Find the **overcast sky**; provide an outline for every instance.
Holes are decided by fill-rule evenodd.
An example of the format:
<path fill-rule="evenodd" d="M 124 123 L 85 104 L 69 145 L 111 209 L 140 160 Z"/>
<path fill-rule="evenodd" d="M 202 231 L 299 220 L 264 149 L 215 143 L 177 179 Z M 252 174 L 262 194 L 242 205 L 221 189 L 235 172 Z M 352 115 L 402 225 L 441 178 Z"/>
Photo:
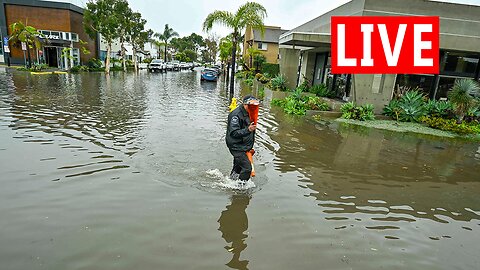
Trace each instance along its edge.
<path fill-rule="evenodd" d="M 193 32 L 206 36 L 207 34 L 202 31 L 202 24 L 207 15 L 215 10 L 225 10 L 234 12 L 242 4 L 247 0 L 128 0 L 133 10 L 140 12 L 147 21 L 147 27 L 157 32 L 163 31 L 164 25 L 167 23 L 182 36 L 191 34 Z M 349 1 L 350 0 L 255 0 L 264 6 L 267 10 L 268 16 L 265 22 L 266 25 L 271 25 L 280 26 L 284 29 L 292 29 L 324 13 Z M 446 0 L 443 2 L 451 2 L 480 5 L 480 0 Z M 84 7 L 86 0 L 52 0 L 58 2 L 69 2 L 79 6 Z M 228 30 L 214 25 L 213 32 L 216 32 L 217 36 L 223 36 L 228 34 Z"/>

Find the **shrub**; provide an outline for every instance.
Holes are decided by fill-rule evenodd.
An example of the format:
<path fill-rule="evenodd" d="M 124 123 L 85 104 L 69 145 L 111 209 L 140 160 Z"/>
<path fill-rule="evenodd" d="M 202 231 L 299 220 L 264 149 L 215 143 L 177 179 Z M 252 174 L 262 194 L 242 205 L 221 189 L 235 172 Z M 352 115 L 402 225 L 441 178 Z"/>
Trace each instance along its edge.
<path fill-rule="evenodd" d="M 253 86 L 253 81 L 254 79 L 250 77 L 248 77 L 244 79 L 244 83 L 248 85 L 249 86 Z"/>
<path fill-rule="evenodd" d="M 265 95 L 264 87 L 260 87 L 258 90 L 258 95 L 257 97 L 262 100 L 264 99 Z"/>
<path fill-rule="evenodd" d="M 273 89 L 274 90 L 286 91 L 287 89 L 287 82 L 284 76 L 280 74 L 273 78 L 272 78 L 270 82 Z"/>
<path fill-rule="evenodd" d="M 398 121 L 411 122 L 418 122 L 420 117 L 427 115 L 427 111 L 426 107 L 425 98 L 422 93 L 416 90 L 414 90 L 405 93 L 399 100 L 392 100 L 389 104 L 384 107 L 383 113 L 394 118 Z"/>
<path fill-rule="evenodd" d="M 451 92 L 448 95 L 449 100 L 454 104 L 455 112 L 459 123 L 462 122 L 465 115 L 470 108 L 474 106 L 474 98 L 471 96 L 476 96 L 480 94 L 480 86 L 474 81 L 470 79 L 460 79 L 456 80 Z"/>
<path fill-rule="evenodd" d="M 271 100 L 271 105 L 274 106 L 282 107 L 282 109 L 286 101 L 285 99 L 275 99 L 275 98 Z"/>
<path fill-rule="evenodd" d="M 311 110 L 315 110 L 326 111 L 330 110 L 330 109 L 329 105 L 318 97 L 305 97 L 305 100 L 307 109 Z"/>
<path fill-rule="evenodd" d="M 267 73 L 274 77 L 278 75 L 280 70 L 279 68 L 279 64 L 263 63 L 262 68 L 262 73 L 266 74 Z"/>
<path fill-rule="evenodd" d="M 459 134 L 480 134 L 480 124 L 476 121 L 469 123 L 464 122 L 459 124 L 455 119 L 445 119 L 437 117 L 429 117 L 425 116 L 420 118 L 420 121 L 426 124 L 430 127 L 446 131 L 450 131 Z"/>
<path fill-rule="evenodd" d="M 89 69 L 87 66 L 82 65 L 78 65 L 73 67 L 70 69 L 70 72 L 75 73 L 82 71 L 87 71 L 88 73 Z"/>
<path fill-rule="evenodd" d="M 327 86 L 324 84 L 320 84 L 316 85 L 313 85 L 309 90 L 309 92 L 314 94 L 320 97 L 326 97 L 331 98 L 335 97 L 335 93 L 334 92 L 329 90 Z"/>
<path fill-rule="evenodd" d="M 427 115 L 437 117 L 448 117 L 453 114 L 453 104 L 449 101 L 443 101 L 429 100 L 425 105 L 425 107 Z"/>
<path fill-rule="evenodd" d="M 366 104 L 362 106 L 356 106 L 353 102 L 349 102 L 342 105 L 340 110 L 342 113 L 342 118 L 347 119 L 351 119 L 363 121 L 370 120 L 374 120 L 374 109 L 373 105 L 369 104 Z"/>

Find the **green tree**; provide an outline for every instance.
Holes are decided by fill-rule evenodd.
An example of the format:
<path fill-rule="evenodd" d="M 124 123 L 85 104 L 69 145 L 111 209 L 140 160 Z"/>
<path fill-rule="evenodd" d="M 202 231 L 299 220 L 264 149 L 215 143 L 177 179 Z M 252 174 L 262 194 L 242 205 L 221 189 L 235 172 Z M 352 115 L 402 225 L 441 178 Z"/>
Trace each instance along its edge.
<path fill-rule="evenodd" d="M 213 35 L 205 39 L 205 48 L 202 52 L 202 55 L 203 61 L 208 62 L 214 62 L 216 58 L 218 50 L 218 38 Z"/>
<path fill-rule="evenodd" d="M 448 95 L 449 100 L 454 104 L 456 116 L 458 116 L 457 123 L 462 123 L 465 115 L 468 111 L 474 104 L 474 96 L 480 95 L 480 88 L 478 84 L 474 80 L 470 79 L 457 79 L 451 91 Z"/>
<path fill-rule="evenodd" d="M 45 37 L 44 35 L 37 31 L 37 29 L 32 26 L 29 26 L 27 20 L 25 24 L 24 25 L 21 21 L 13 23 L 9 26 L 10 28 L 10 36 L 9 40 L 14 46 L 19 47 L 22 41 L 27 44 L 28 64 L 28 68 L 32 67 L 31 66 L 31 58 L 30 49 L 34 48 L 37 52 L 37 48 L 41 47 L 40 37 Z"/>
<path fill-rule="evenodd" d="M 126 28 L 127 40 L 132 46 L 134 67 L 136 72 L 138 71 L 138 67 L 137 54 L 138 51 L 143 51 L 145 44 L 149 42 L 153 33 L 153 30 L 145 30 L 146 20 L 142 18 L 141 13 L 135 12 L 131 14 L 131 18 Z"/>
<path fill-rule="evenodd" d="M 133 19 L 134 13 L 129 6 L 128 2 L 125 0 L 118 0 L 118 2 L 115 6 L 115 14 L 122 14 L 122 16 L 118 16 L 118 20 L 119 26 L 118 30 L 119 32 L 119 40 L 121 48 L 120 54 L 122 61 L 122 66 L 124 71 L 128 70 L 127 69 L 126 62 L 126 52 L 125 43 L 128 39 L 128 36 L 131 32 L 131 28 L 133 25 Z"/>
<path fill-rule="evenodd" d="M 164 29 L 163 33 L 156 33 L 155 36 L 163 42 L 165 48 L 164 57 L 164 61 L 167 62 L 167 52 L 168 42 L 171 38 L 179 36 L 177 32 L 176 32 L 171 28 L 170 28 L 168 24 L 166 24 Z"/>
<path fill-rule="evenodd" d="M 107 44 L 107 52 L 105 66 L 106 73 L 110 73 L 110 57 L 112 44 L 116 38 L 120 38 L 121 33 L 119 30 L 123 14 L 119 14 L 118 11 L 122 9 L 117 6 L 124 4 L 122 0 L 99 0 L 95 1 L 90 1 L 86 4 L 86 8 L 84 12 L 84 20 L 83 22 L 85 30 L 92 39 L 96 38 L 97 34 L 100 34 Z"/>
<path fill-rule="evenodd" d="M 220 24 L 229 28 L 233 31 L 231 36 L 232 42 L 232 64 L 232 72 L 230 80 L 230 95 L 233 96 L 234 88 L 235 68 L 236 50 L 244 30 L 247 26 L 258 29 L 264 34 L 264 20 L 267 15 L 266 9 L 261 4 L 254 2 L 247 2 L 239 7 L 235 14 L 227 11 L 215 11 L 207 16 L 203 24 L 203 29 L 208 32 L 212 29 L 214 24 Z"/>

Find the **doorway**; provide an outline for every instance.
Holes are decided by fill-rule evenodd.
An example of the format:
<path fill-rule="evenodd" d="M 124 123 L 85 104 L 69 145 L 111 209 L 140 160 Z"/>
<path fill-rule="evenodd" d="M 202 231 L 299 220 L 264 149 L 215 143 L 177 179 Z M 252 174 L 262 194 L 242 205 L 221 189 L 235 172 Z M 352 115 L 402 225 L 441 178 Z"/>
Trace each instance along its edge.
<path fill-rule="evenodd" d="M 55 67 L 57 68 L 59 67 L 58 62 L 58 54 L 57 47 L 45 47 L 45 56 L 46 64 L 51 67 Z"/>

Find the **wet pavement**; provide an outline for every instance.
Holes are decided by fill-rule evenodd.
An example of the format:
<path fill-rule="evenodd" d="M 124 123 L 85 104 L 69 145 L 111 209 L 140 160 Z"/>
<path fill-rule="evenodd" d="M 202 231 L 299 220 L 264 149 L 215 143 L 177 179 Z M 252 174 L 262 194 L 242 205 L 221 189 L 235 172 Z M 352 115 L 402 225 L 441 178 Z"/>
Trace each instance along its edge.
<path fill-rule="evenodd" d="M 201 83 L 198 71 L 170 72 L 166 74 L 131 73 L 34 75 L 2 68 L 0 73 L 0 261 L 3 269 L 379 269 L 478 269 L 480 265 L 480 145 L 476 143 L 397 133 L 288 116 L 266 104 L 261 108 L 257 135 L 255 163 L 257 175 L 246 190 L 234 190 L 235 185 L 225 177 L 231 169 L 232 159 L 223 141 L 229 104 L 223 83 Z"/>

